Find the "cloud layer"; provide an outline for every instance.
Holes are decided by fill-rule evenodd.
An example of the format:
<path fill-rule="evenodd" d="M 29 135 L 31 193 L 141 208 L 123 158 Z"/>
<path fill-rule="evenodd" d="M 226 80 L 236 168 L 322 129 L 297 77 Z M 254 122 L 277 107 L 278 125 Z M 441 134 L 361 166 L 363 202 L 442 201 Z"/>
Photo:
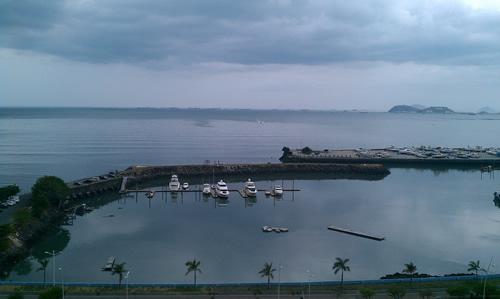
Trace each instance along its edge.
<path fill-rule="evenodd" d="M 250 72 L 261 72 L 260 67 L 281 65 L 284 69 L 318 67 L 372 69 L 383 64 L 467 68 L 467 73 L 473 68 L 484 68 L 478 76 L 497 74 L 500 63 L 500 5 L 491 5 L 453 1 L 325 1 L 277 0 L 234 1 L 230 0 L 178 1 L 18 1 L 2 0 L 0 4 L 0 49 L 6 58 L 12 55 L 44 55 L 68 62 L 95 65 L 125 65 L 163 72 L 196 67 L 196 72 L 205 70 L 211 65 L 210 72 Z"/>

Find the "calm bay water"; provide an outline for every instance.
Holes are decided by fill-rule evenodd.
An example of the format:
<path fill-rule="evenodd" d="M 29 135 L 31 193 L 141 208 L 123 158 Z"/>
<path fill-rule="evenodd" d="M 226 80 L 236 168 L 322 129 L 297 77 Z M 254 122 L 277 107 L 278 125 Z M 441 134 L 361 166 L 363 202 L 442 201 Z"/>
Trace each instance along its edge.
<path fill-rule="evenodd" d="M 186 276 L 184 263 L 195 258 L 201 261 L 200 283 L 264 282 L 258 273 L 266 262 L 283 265 L 281 281 L 308 281 L 306 270 L 310 270 L 316 281 L 337 280 L 331 269 L 335 257 L 350 258 L 350 270 L 345 279 L 376 279 L 386 274 L 401 271 L 410 260 L 417 265 L 419 272 L 434 274 L 466 272 L 469 261 L 476 260 L 487 263 L 500 244 L 500 210 L 494 206 L 492 193 L 500 187 L 495 178 L 472 169 L 413 169 L 393 168 L 390 175 L 381 180 L 307 179 L 282 182 L 288 189 L 294 184 L 301 192 L 287 193 L 280 202 L 259 194 L 256 203 L 248 203 L 233 191 L 226 207 L 221 207 L 212 199 L 205 200 L 192 194 L 179 195 L 177 199 L 156 194 L 150 201 L 141 193 L 135 199 L 110 195 L 94 199 L 99 208 L 65 226 L 70 233 L 56 232 L 35 249 L 34 257 L 46 257 L 44 251 L 63 251 L 56 259 L 57 267 L 64 267 L 65 281 L 84 282 L 116 282 L 118 278 L 100 270 L 109 256 L 114 256 L 131 271 L 129 283 L 192 283 L 192 276 Z M 500 115 L 397 115 L 386 113 L 358 113 L 230 110 L 122 109 L 1 109 L 0 115 L 0 185 L 17 184 L 27 193 L 39 176 L 55 175 L 69 181 L 135 165 L 202 164 L 206 160 L 228 163 L 277 163 L 283 146 L 339 149 L 344 148 L 382 148 L 391 145 L 498 146 L 498 134 L 492 128 L 498 127 Z M 40 266 L 32 259 L 17 266 L 8 279 L 16 281 L 42 281 L 42 272 L 34 272 Z M 378 242 L 326 230 L 329 224 L 387 237 L 386 241 Z M 263 233 L 260 228 L 264 225 L 290 228 L 285 234 Z M 242 181 L 227 179 L 230 189 L 242 189 Z M 258 188 L 266 188 L 277 182 L 255 179 Z M 47 279 L 52 278 L 50 264 Z"/>

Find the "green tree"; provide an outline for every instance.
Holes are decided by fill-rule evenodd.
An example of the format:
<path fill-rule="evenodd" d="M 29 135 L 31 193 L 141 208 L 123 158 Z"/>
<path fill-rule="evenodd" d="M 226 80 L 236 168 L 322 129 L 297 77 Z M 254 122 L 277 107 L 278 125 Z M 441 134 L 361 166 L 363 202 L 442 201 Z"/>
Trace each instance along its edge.
<path fill-rule="evenodd" d="M 63 296 L 61 287 L 52 287 L 39 294 L 38 298 L 41 299 L 61 299 Z"/>
<path fill-rule="evenodd" d="M 341 289 L 343 289 L 344 273 L 344 271 L 350 271 L 350 267 L 346 265 L 349 261 L 351 259 L 347 259 L 343 260 L 341 258 L 337 257 L 336 260 L 333 265 L 332 270 L 334 270 L 334 274 L 337 274 L 340 270 L 341 272 Z"/>
<path fill-rule="evenodd" d="M 488 298 L 491 296 L 495 296 L 499 293 L 497 285 L 493 282 L 487 281 L 485 284 L 481 283 L 476 283 L 472 288 L 473 291 L 477 294 L 481 296 L 483 296 L 483 290 L 485 290 L 485 297 Z"/>
<path fill-rule="evenodd" d="M 32 213 L 34 217 L 38 218 L 45 213 L 50 207 L 50 203 L 47 198 L 42 195 L 41 195 L 36 196 L 31 198 L 32 208 Z"/>
<path fill-rule="evenodd" d="M 371 297 L 375 296 L 376 292 L 373 289 L 365 287 L 361 287 L 359 290 L 361 296 L 366 299 L 370 299 Z"/>
<path fill-rule="evenodd" d="M 200 269 L 199 268 L 201 262 L 200 261 L 196 261 L 196 259 L 192 260 L 194 261 L 189 261 L 185 263 L 185 266 L 189 267 L 185 275 L 186 277 L 189 273 L 194 272 L 194 288 L 196 288 L 197 278 L 197 272 L 202 273 Z"/>
<path fill-rule="evenodd" d="M 60 208 L 63 200 L 69 195 L 69 188 L 65 182 L 61 179 L 57 177 L 53 176 L 45 176 L 38 179 L 32 188 L 32 196 L 35 197 L 42 196 L 48 199 L 52 206 Z"/>
<path fill-rule="evenodd" d="M 469 267 L 467 271 L 475 271 L 476 283 L 478 280 L 478 272 L 481 270 L 480 265 L 480 261 L 478 260 L 477 262 L 471 261 L 470 261 L 468 265 Z"/>
<path fill-rule="evenodd" d="M 126 263 L 124 262 L 123 262 L 119 264 L 115 264 L 112 269 L 112 275 L 118 274 L 119 278 L 119 288 L 121 288 L 121 283 L 123 279 L 124 273 L 128 271 L 124 267 Z"/>
<path fill-rule="evenodd" d="M 308 155 L 312 153 L 312 149 L 311 149 L 308 147 L 304 147 L 301 151 L 302 153 Z"/>
<path fill-rule="evenodd" d="M 416 264 L 415 266 L 411 261 L 410 263 L 406 264 L 405 265 L 406 268 L 401 272 L 406 273 L 408 273 L 410 276 L 410 287 L 412 284 L 412 279 L 417 270 Z"/>
<path fill-rule="evenodd" d="M 12 232 L 13 231 L 12 226 L 11 224 L 1 224 L 0 227 L 0 252 L 4 252 L 5 251 L 9 248 L 8 237 Z"/>
<path fill-rule="evenodd" d="M 45 259 L 47 258 L 43 259 L 39 259 L 36 261 L 42 266 L 35 271 L 42 271 L 43 269 L 44 281 L 44 289 L 46 285 L 46 269 L 48 265 L 49 261 L 49 259 Z"/>
<path fill-rule="evenodd" d="M 431 289 L 423 289 L 425 290 L 420 290 L 419 292 L 419 296 L 423 299 L 429 299 L 433 294 L 433 293 Z"/>
<path fill-rule="evenodd" d="M 29 224 L 32 218 L 32 215 L 30 210 L 23 208 L 21 209 L 15 210 L 12 216 L 12 218 L 14 222 L 14 224 L 20 226 L 20 227 L 24 227 Z"/>
<path fill-rule="evenodd" d="M 290 155 L 291 153 L 291 152 L 290 148 L 286 147 L 283 147 L 282 150 L 285 156 L 286 155 Z"/>
<path fill-rule="evenodd" d="M 451 286 L 447 288 L 446 289 L 447 294 L 454 297 L 465 298 L 469 294 L 470 290 L 470 288 L 465 285 L 459 285 L 457 286 Z M 482 292 L 482 287 L 481 289 L 481 294 Z"/>
<path fill-rule="evenodd" d="M 16 292 L 11 294 L 8 296 L 8 299 L 24 299 L 24 295 L 20 292 Z"/>
<path fill-rule="evenodd" d="M 274 279 L 273 272 L 277 270 L 275 269 L 273 269 L 272 266 L 273 263 L 267 264 L 269 263 L 265 263 L 264 266 L 264 268 L 260 271 L 257 273 L 261 274 L 261 277 L 267 276 L 268 281 L 267 286 L 269 290 L 270 287 L 270 279 Z"/>
<path fill-rule="evenodd" d="M 397 299 L 401 299 L 406 295 L 406 291 L 403 287 L 399 286 L 393 286 L 387 288 L 387 294 L 392 298 Z"/>
<path fill-rule="evenodd" d="M 8 199 L 11 196 L 13 196 L 19 193 L 20 192 L 20 188 L 18 186 L 14 185 L 9 185 L 0 188 L 0 201 L 4 201 Z"/>

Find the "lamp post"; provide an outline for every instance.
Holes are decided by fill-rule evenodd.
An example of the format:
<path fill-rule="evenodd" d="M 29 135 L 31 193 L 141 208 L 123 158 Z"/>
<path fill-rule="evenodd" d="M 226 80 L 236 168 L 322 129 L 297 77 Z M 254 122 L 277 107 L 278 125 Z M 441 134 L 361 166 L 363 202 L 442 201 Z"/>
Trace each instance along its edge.
<path fill-rule="evenodd" d="M 55 264 L 56 264 L 55 257 L 56 255 L 60 254 L 60 252 L 56 253 L 55 250 L 52 250 L 52 253 L 45 251 L 45 253 L 53 256 L 53 286 L 55 286 L 55 267 L 56 269 Z"/>
<path fill-rule="evenodd" d="M 130 271 L 127 271 L 126 276 L 124 277 L 126 280 L 126 299 L 128 299 L 128 278 Z"/>
<path fill-rule="evenodd" d="M 59 271 L 61 271 L 61 279 L 62 293 L 63 299 L 65 298 L 64 285 L 64 280 L 63 269 L 61 268 L 59 268 Z"/>
<path fill-rule="evenodd" d="M 485 295 L 486 285 L 487 276 L 489 273 L 490 266 L 491 266 L 495 267 L 496 266 L 492 264 L 492 261 L 493 257 L 491 257 L 489 264 L 486 270 L 483 269 L 483 270 L 486 274 L 484 282 L 483 293 L 483 299 L 485 299 Z"/>
<path fill-rule="evenodd" d="M 278 271 L 279 269 L 278 275 L 278 299 L 280 298 L 280 274 L 282 267 L 280 262 L 280 264 Z"/>
<path fill-rule="evenodd" d="M 308 274 L 308 298 L 310 299 L 310 293 L 311 287 L 310 285 L 311 277 L 315 277 L 311 274 L 310 274 L 309 270 L 306 270 L 306 271 Z"/>

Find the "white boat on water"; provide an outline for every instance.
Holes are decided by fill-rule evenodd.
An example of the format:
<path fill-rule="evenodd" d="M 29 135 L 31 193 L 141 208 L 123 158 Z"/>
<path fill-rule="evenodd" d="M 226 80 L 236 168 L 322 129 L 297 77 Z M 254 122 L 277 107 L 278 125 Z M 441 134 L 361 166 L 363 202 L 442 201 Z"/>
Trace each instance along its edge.
<path fill-rule="evenodd" d="M 257 190 L 255 184 L 249 178 L 247 182 L 246 182 L 244 191 L 246 195 L 246 196 L 251 197 L 255 197 L 257 194 Z"/>
<path fill-rule="evenodd" d="M 280 185 L 275 185 L 274 188 L 274 194 L 275 196 L 279 196 L 283 195 L 283 191 Z"/>
<path fill-rule="evenodd" d="M 169 189 L 172 191 L 178 191 L 180 188 L 180 184 L 178 178 L 178 176 L 174 174 L 173 176 L 172 174 L 171 181 L 169 183 Z"/>
<path fill-rule="evenodd" d="M 211 193 L 211 191 L 210 184 L 206 183 L 203 185 L 203 189 L 202 191 L 203 195 L 205 195 L 209 196 Z"/>
<path fill-rule="evenodd" d="M 189 188 L 189 184 L 186 182 L 184 182 L 182 186 L 182 189 L 187 190 Z"/>
<path fill-rule="evenodd" d="M 227 198 L 229 195 L 229 193 L 227 185 L 224 181 L 221 180 L 217 183 L 216 188 L 216 192 L 217 196 L 223 198 Z"/>

